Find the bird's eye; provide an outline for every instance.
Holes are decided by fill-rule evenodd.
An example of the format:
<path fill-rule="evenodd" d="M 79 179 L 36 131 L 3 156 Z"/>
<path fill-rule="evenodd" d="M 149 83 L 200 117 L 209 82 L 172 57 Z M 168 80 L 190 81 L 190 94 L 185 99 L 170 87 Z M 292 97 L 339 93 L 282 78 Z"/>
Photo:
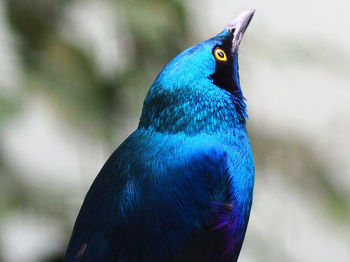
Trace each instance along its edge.
<path fill-rule="evenodd" d="M 216 49 L 215 47 L 214 54 L 215 58 L 219 61 L 227 61 L 227 57 L 226 54 L 223 49 L 222 49 L 218 47 Z"/>

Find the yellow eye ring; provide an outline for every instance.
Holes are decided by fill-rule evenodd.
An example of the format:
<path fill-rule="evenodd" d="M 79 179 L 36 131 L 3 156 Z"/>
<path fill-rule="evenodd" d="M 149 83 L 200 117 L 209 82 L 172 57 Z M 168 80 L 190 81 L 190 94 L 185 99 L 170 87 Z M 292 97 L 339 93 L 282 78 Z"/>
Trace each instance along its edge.
<path fill-rule="evenodd" d="M 225 51 L 222 49 L 218 47 L 216 49 L 215 47 L 214 54 L 215 58 L 219 61 L 227 61 L 227 57 Z"/>

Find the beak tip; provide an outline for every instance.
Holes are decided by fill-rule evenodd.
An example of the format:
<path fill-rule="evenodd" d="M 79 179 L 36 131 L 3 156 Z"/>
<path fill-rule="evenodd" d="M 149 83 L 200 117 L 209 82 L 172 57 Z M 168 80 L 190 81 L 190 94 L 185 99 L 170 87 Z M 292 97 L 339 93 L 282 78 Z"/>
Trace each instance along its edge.
<path fill-rule="evenodd" d="M 225 28 L 226 29 L 230 29 L 234 28 L 238 25 L 240 25 L 244 24 L 248 25 L 254 14 L 256 10 L 254 9 L 249 9 L 245 11 L 239 14 L 239 15 L 229 22 Z"/>

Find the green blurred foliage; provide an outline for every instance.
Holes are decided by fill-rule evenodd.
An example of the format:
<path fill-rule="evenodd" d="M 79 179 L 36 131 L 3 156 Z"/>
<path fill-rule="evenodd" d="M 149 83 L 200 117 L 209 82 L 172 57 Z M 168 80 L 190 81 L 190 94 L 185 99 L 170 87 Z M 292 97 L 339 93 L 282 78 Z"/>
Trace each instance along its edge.
<path fill-rule="evenodd" d="M 182 3 L 178 1 L 113 1 L 116 9 L 123 11 L 122 21 L 129 33 L 134 37 L 128 48 L 134 51 L 133 56 L 128 60 L 125 68 L 117 73 L 111 78 L 101 76 L 97 70 L 91 55 L 78 46 L 68 42 L 58 34 L 58 24 L 65 8 L 71 1 L 54 1 L 36 0 L 32 1 L 12 0 L 6 2 L 8 6 L 8 16 L 12 27 L 21 40 L 19 50 L 23 67 L 26 73 L 26 87 L 32 92 L 41 92 L 50 97 L 52 101 L 71 123 L 86 130 L 91 130 L 94 135 L 109 137 L 115 123 L 115 112 L 121 111 L 119 97 L 120 89 L 137 88 L 151 82 L 154 75 L 154 65 L 164 65 L 184 47 L 188 36 L 186 21 L 186 13 Z"/>
<path fill-rule="evenodd" d="M 256 128 L 250 133 L 250 139 L 253 146 L 253 151 L 257 170 L 267 170 L 272 166 L 277 169 L 291 185 L 298 185 L 301 189 L 312 197 L 318 199 L 323 205 L 325 213 L 330 218 L 346 224 L 350 216 L 350 212 L 347 192 L 343 192 L 331 182 L 332 173 L 327 164 L 319 159 L 318 153 L 313 151 L 304 140 L 294 136 L 293 139 L 286 139 L 286 135 L 276 136 L 265 134 Z"/>

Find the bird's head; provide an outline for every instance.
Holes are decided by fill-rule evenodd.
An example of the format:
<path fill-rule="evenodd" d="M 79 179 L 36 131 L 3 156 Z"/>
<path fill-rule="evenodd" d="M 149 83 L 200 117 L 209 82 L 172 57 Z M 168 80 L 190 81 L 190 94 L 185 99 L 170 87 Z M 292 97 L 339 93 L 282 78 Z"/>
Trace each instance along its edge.
<path fill-rule="evenodd" d="M 201 132 L 213 132 L 234 127 L 240 127 L 245 128 L 246 109 L 245 100 L 241 89 L 238 70 L 238 50 L 242 37 L 254 14 L 254 10 L 247 10 L 231 21 L 220 34 L 185 50 L 172 60 L 157 77 L 146 97 L 140 121 L 139 128 L 153 129 L 157 131 L 173 133 L 182 132 L 193 134 Z"/>

